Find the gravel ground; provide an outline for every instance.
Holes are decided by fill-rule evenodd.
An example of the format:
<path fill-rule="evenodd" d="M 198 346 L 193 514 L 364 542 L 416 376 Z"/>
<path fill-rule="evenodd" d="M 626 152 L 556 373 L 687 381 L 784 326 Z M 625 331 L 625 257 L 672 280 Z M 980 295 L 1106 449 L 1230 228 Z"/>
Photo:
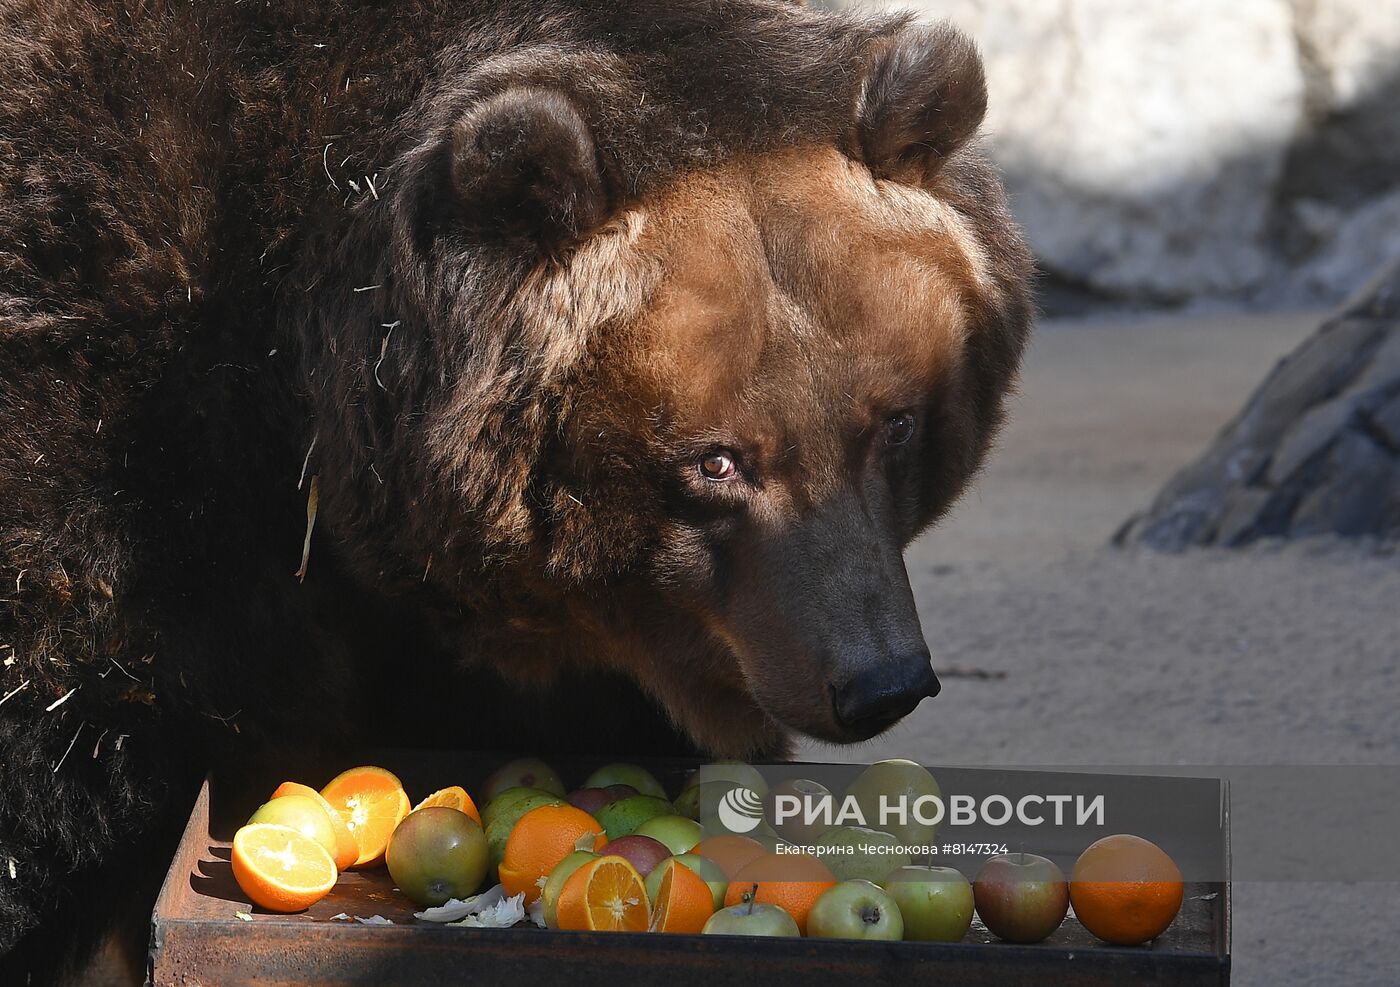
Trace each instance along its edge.
<path fill-rule="evenodd" d="M 889 734 L 857 749 L 808 748 L 806 757 L 858 761 L 901 754 L 932 763 L 1016 765 L 1400 764 L 1400 556 L 1384 557 L 1368 546 L 1324 541 L 1167 555 L 1105 547 L 1120 522 L 1145 505 L 1172 471 L 1195 456 L 1273 363 L 1316 325 L 1318 312 L 1260 316 L 1204 316 L 1049 323 L 1038 332 L 1009 428 L 986 474 L 942 526 L 912 547 L 907 560 L 937 667 L 1004 673 L 1004 678 L 949 677 L 942 692 Z M 1234 983 L 1242 986 L 1291 984 L 1394 984 L 1400 981 L 1400 943 L 1395 938 L 1400 882 L 1353 884 L 1277 880 L 1234 885 Z M 1237 811 L 1233 835 L 1237 849 L 1250 837 Z"/>

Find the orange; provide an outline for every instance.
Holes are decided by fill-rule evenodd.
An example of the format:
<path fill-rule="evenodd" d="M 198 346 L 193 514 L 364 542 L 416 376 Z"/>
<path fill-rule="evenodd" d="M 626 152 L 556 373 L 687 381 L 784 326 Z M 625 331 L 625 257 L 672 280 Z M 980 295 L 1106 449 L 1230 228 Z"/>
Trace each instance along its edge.
<path fill-rule="evenodd" d="M 768 852 L 764 846 L 755 840 L 745 836 L 730 834 L 722 834 L 705 838 L 690 851 L 707 858 L 719 866 L 728 878 L 732 878 L 745 866 Z"/>
<path fill-rule="evenodd" d="M 411 810 L 411 804 L 397 776 L 383 768 L 371 766 L 360 766 L 341 773 L 323 788 L 321 794 L 341 816 L 356 841 L 359 851 L 354 867 L 367 867 L 381 862 L 393 831 Z"/>
<path fill-rule="evenodd" d="M 765 852 L 738 871 L 729 884 L 725 897 L 725 906 L 742 903 L 744 894 L 756 889 L 753 900 L 758 903 L 778 905 L 790 914 L 804 936 L 808 914 L 820 896 L 837 883 L 831 871 L 818 858 L 804 854 L 778 854 Z"/>
<path fill-rule="evenodd" d="M 1137 945 L 1156 938 L 1170 926 L 1181 906 L 1184 890 L 1181 874 L 1173 860 L 1155 844 L 1135 836 L 1120 834 L 1103 838 L 1090 846 L 1078 859 L 1071 875 L 1069 893 L 1075 915 L 1083 926 L 1100 939 L 1119 945 Z"/>
<path fill-rule="evenodd" d="M 642 878 L 630 862 L 621 857 L 606 856 L 587 863 L 570 876 L 560 894 L 557 909 L 558 928 L 568 930 L 605 931 L 647 931 L 649 907 Z"/>
<path fill-rule="evenodd" d="M 700 933 L 714 911 L 713 897 L 708 884 L 687 866 L 671 858 L 659 865 L 663 872 L 652 910 L 649 931 L 679 933 Z"/>
<path fill-rule="evenodd" d="M 290 827 L 272 824 L 250 824 L 239 829 L 234 837 L 231 860 L 233 873 L 238 884 L 253 903 L 269 911 L 282 912 L 301 911 L 323 898 L 333 888 L 338 875 L 332 856 L 319 842 Z"/>
<path fill-rule="evenodd" d="M 453 808 L 463 812 L 473 819 L 484 828 L 480 814 L 474 802 L 467 792 L 461 786 L 451 786 L 434 792 L 413 807 L 415 811 L 422 808 L 440 806 Z"/>
<path fill-rule="evenodd" d="M 359 849 L 352 833 L 342 817 L 319 792 L 308 786 L 293 782 L 284 782 L 273 792 L 270 801 L 291 795 L 301 795 L 313 799 L 323 806 L 331 823 L 335 838 L 335 847 L 332 854 L 338 870 L 344 870 L 354 865 L 359 856 Z"/>
<path fill-rule="evenodd" d="M 607 843 L 604 827 L 586 812 L 566 803 L 536 807 L 518 820 L 508 836 L 499 870 L 499 876 L 508 896 L 525 893 L 525 903 L 527 907 L 539 897 L 550 872 L 569 854 L 579 849 L 597 851 Z"/>

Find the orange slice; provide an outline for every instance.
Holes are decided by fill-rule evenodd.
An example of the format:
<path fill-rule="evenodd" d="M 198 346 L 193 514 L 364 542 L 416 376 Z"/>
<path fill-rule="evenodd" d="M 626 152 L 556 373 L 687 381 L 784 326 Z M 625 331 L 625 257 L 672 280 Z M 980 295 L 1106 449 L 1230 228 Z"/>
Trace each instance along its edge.
<path fill-rule="evenodd" d="M 475 820 L 478 824 L 482 824 L 481 816 L 475 804 L 467 792 L 459 786 L 451 786 L 432 793 L 413 807 L 414 811 L 422 808 L 439 806 L 453 808 L 463 812 Z"/>
<path fill-rule="evenodd" d="M 576 850 L 599 851 L 608 842 L 602 825 L 586 812 L 568 804 L 539 806 L 520 818 L 509 833 L 498 873 L 507 895 L 525 894 L 525 903 L 527 907 L 539 897 L 550 873 L 563 859 Z"/>
<path fill-rule="evenodd" d="M 647 931 L 649 908 L 643 880 L 632 864 L 622 857 L 605 856 L 584 865 L 569 878 L 560 894 L 557 909 L 558 929 L 597 931 Z"/>
<path fill-rule="evenodd" d="M 290 827 L 272 824 L 249 824 L 238 830 L 233 841 L 231 858 L 233 874 L 240 887 L 253 903 L 269 911 L 294 912 L 303 910 L 327 895 L 337 880 L 337 869 L 329 852 L 315 840 Z"/>
<path fill-rule="evenodd" d="M 411 804 L 397 776 L 385 769 L 373 766 L 360 766 L 341 773 L 323 788 L 321 794 L 340 815 L 345 822 L 359 849 L 359 854 L 353 866 L 359 868 L 371 866 L 381 862 L 393 831 L 411 810 Z"/>
<path fill-rule="evenodd" d="M 661 864 L 663 872 L 652 910 L 649 931 L 699 934 L 714 911 L 713 896 L 707 883 L 685 865 L 671 858 Z"/>
<path fill-rule="evenodd" d="M 301 795 L 311 798 L 323 806 L 330 820 L 335 839 L 335 847 L 333 857 L 338 870 L 344 870 L 354 865 L 359 858 L 359 849 L 354 837 L 344 819 L 321 794 L 311 787 L 294 782 L 284 782 L 272 793 L 271 801 L 289 795 Z"/>

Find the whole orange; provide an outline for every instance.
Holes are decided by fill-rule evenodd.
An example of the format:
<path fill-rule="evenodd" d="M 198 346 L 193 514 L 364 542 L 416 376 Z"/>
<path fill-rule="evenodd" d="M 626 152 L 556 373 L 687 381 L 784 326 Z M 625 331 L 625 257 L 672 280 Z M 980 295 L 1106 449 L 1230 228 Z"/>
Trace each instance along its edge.
<path fill-rule="evenodd" d="M 538 807 L 523 815 L 509 833 L 498 875 L 508 895 L 524 894 L 527 907 L 539 897 L 550 872 L 568 855 L 577 850 L 599 851 L 608 842 L 602 825 L 586 812 L 566 803 Z"/>
<path fill-rule="evenodd" d="M 746 893 L 752 892 L 756 903 L 778 905 L 790 914 L 804 936 L 808 915 L 818 898 L 837 883 L 829 868 L 816 857 L 804 854 L 787 854 L 765 853 L 740 869 L 731 880 L 725 895 L 725 906 L 740 904 Z"/>
<path fill-rule="evenodd" d="M 1083 926 L 1100 939 L 1116 945 L 1138 945 L 1156 938 L 1168 928 L 1179 911 L 1184 896 L 1184 887 L 1180 871 L 1170 856 L 1154 843 L 1133 835 L 1119 834 L 1100 839 L 1085 850 L 1076 863 L 1070 879 L 1069 894 L 1074 913 Z"/>

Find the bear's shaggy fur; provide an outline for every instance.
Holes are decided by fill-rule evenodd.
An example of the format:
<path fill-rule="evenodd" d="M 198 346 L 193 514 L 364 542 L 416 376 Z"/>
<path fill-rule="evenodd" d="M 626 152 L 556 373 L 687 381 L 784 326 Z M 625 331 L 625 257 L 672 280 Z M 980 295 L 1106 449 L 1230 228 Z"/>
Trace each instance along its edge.
<path fill-rule="evenodd" d="M 1028 257 L 973 137 L 986 103 L 976 53 L 958 34 L 892 19 L 825 14 L 775 0 L 318 2 L 0 1 L 0 725 L 0 958 L 0 969 L 49 975 L 57 941 L 91 938 L 108 914 L 125 915 L 138 944 L 172 831 L 204 771 L 278 779 L 321 752 L 365 744 L 780 755 L 793 728 L 843 741 L 874 732 L 832 720 L 835 656 L 860 634 L 916 656 L 922 647 L 897 550 L 944 511 L 983 459 L 1030 324 Z M 862 601 L 859 633 L 803 598 L 846 558 L 838 541 L 879 543 L 826 593 Z M 730 483 L 709 483 L 692 466 L 720 449 L 740 464 Z M 906 447 L 886 449 L 884 424 L 907 413 L 920 429 Z"/>

